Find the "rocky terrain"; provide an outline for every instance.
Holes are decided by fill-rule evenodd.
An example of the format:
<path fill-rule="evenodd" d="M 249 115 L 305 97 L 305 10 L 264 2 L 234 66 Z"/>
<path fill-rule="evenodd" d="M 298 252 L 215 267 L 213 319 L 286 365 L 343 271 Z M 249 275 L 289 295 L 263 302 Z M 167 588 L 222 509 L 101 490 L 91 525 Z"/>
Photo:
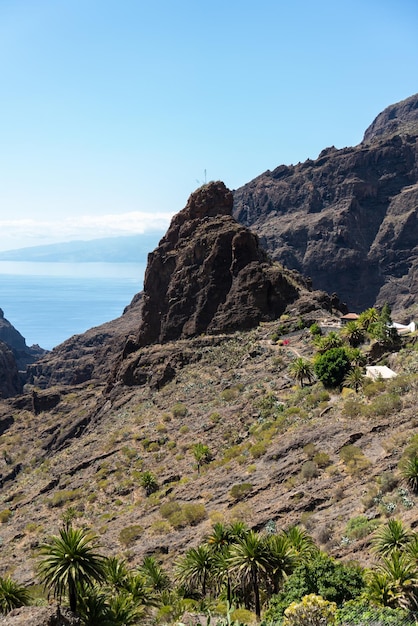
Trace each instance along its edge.
<path fill-rule="evenodd" d="M 406 316 L 415 312 L 415 302 L 418 289 L 417 277 L 418 205 L 418 94 L 383 111 L 365 132 L 363 141 L 357 146 L 338 149 L 331 147 L 324 149 L 316 159 L 293 165 L 281 165 L 261 175 L 234 192 L 234 217 L 259 235 L 261 244 L 275 260 L 310 277 L 315 288 L 338 293 L 352 310 L 360 311 L 375 304 L 381 305 L 387 300 L 394 311 L 402 312 Z"/>
<path fill-rule="evenodd" d="M 0 572 L 30 586 L 36 583 L 37 547 L 69 517 L 99 534 L 104 554 L 122 556 L 134 567 L 146 555 L 154 555 L 170 569 L 180 553 L 199 543 L 217 521 L 243 520 L 258 531 L 271 524 L 277 529 L 300 523 L 333 556 L 373 564 L 369 533 L 351 536 L 348 523 L 364 515 L 371 524 L 395 515 L 413 528 L 417 526 L 417 498 L 405 488 L 399 465 L 415 441 L 418 352 L 415 334 L 407 337 L 393 350 L 367 340 L 362 348 L 369 364 L 388 364 L 399 376 L 387 381 L 369 382 L 358 394 L 349 389 L 326 389 L 316 380 L 301 388 L 288 369 L 297 357 L 312 358 L 316 349 L 309 328 L 315 322 L 324 334 L 341 329 L 341 315 L 347 311 L 335 291 L 354 306 L 349 297 L 355 291 L 359 308 L 384 297 L 389 267 L 396 268 L 402 283 L 401 256 L 413 275 L 413 241 L 407 258 L 408 227 L 402 227 L 407 204 L 415 192 L 406 185 L 414 171 L 413 138 L 392 121 L 407 118 L 410 134 L 415 109 L 409 102 L 377 119 L 360 148 L 325 151 L 317 161 L 263 175 L 233 195 L 221 182 L 209 183 L 191 195 L 185 208 L 174 217 L 166 234 L 149 257 L 143 294 L 136 296 L 120 318 L 70 339 L 26 367 L 24 376 L 17 366 L 16 351 L 23 345 L 3 317 L 5 329 L 16 338 L 16 345 L 2 344 L 0 352 L 5 375 L 0 403 L 1 456 L 0 461 Z M 287 255 L 290 266 L 311 262 L 313 285 L 329 278 L 322 264 L 328 251 L 327 269 L 338 269 L 335 285 L 329 280 L 329 293 L 314 289 L 309 279 L 271 259 L 261 246 L 268 243 L 276 258 Z M 364 254 L 369 260 L 390 221 L 398 237 L 392 264 L 357 264 Z M 283 194 L 275 211 L 259 211 L 262 188 Z M 198 467 L 192 449 L 199 442 L 210 449 L 210 461 Z M 144 472 L 152 472 L 158 487 L 148 494 L 140 482 Z M 413 286 L 411 277 L 410 290 L 395 297 L 395 307 L 410 303 Z M 341 218 L 358 227 L 356 237 L 339 230 Z M 314 184 L 326 177 L 330 180 L 329 195 Z M 23 623 L 25 612 L 36 609 L 21 609 L 10 623 Z M 259 212 L 254 223 L 259 237 L 243 224 Z M 54 608 L 39 623 L 54 623 Z M 349 172 L 349 160 L 357 169 L 358 181 Z M 280 254 L 271 242 L 285 242 Z M 397 135 L 388 136 L 388 119 Z M 369 278 L 369 293 L 360 291 Z M 384 175 L 396 166 L 396 177 Z M 302 229 L 302 217 L 312 221 Z"/>

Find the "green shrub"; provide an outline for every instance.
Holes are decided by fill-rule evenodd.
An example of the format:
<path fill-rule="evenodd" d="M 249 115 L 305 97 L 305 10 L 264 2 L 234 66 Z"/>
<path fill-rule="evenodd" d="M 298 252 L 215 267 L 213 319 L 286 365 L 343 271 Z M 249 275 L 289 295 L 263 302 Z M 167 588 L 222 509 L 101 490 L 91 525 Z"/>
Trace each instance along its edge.
<path fill-rule="evenodd" d="M 313 458 L 313 462 L 320 468 L 324 468 L 331 464 L 331 460 L 328 454 L 324 452 L 320 451 L 315 454 Z"/>
<path fill-rule="evenodd" d="M 369 520 L 365 515 L 360 515 L 350 519 L 346 526 L 345 531 L 345 535 L 350 539 L 361 539 L 367 536 L 373 532 L 379 525 L 379 520 Z"/>
<path fill-rule="evenodd" d="M 365 410 L 366 415 L 376 417 L 389 417 L 394 414 L 398 412 L 402 407 L 402 403 L 400 397 L 396 394 L 383 394 L 376 397 L 373 402 L 368 405 Z"/>
<path fill-rule="evenodd" d="M 318 336 L 322 335 L 322 331 L 318 323 L 317 324 L 316 322 L 312 324 L 309 329 L 311 335 L 314 336 Z"/>
<path fill-rule="evenodd" d="M 54 507 L 62 507 L 65 503 L 70 502 L 78 498 L 82 495 L 81 489 L 75 489 L 73 490 L 61 490 L 56 492 L 47 502 L 49 507 L 53 508 Z"/>
<path fill-rule="evenodd" d="M 120 531 L 119 536 L 119 541 L 123 546 L 128 547 L 132 545 L 138 539 L 139 539 L 143 531 L 143 527 L 139 525 L 133 525 L 125 528 Z"/>
<path fill-rule="evenodd" d="M 253 485 L 250 483 L 241 483 L 233 486 L 230 490 L 230 495 L 235 501 L 240 500 L 246 497 L 253 489 Z"/>
<path fill-rule="evenodd" d="M 330 349 L 316 357 L 314 365 L 314 370 L 317 377 L 324 385 L 325 387 L 332 388 L 340 386 L 351 367 L 349 357 L 345 348 L 340 347 Z"/>
<path fill-rule="evenodd" d="M 173 406 L 171 410 L 174 417 L 185 417 L 187 413 L 187 408 L 183 403 L 179 402 Z"/>
<path fill-rule="evenodd" d="M 301 477 L 305 480 L 309 480 L 318 476 L 319 472 L 318 467 L 314 462 L 309 460 L 304 463 L 303 464 L 301 470 Z"/>
<path fill-rule="evenodd" d="M 180 504 L 177 501 L 171 500 L 162 504 L 160 507 L 159 511 L 162 517 L 166 519 L 167 519 L 174 513 L 180 510 L 181 508 Z"/>
<path fill-rule="evenodd" d="M 0 512 L 0 523 L 2 523 L 3 524 L 8 522 L 12 515 L 12 511 L 9 509 L 5 509 Z"/>
<path fill-rule="evenodd" d="M 188 524 L 189 525 L 193 526 L 204 520 L 206 517 L 206 510 L 204 504 L 200 503 L 185 503 L 182 508 L 182 512 Z"/>
<path fill-rule="evenodd" d="M 370 461 L 366 458 L 363 452 L 359 447 L 352 444 L 349 444 L 340 449 L 340 457 L 344 462 L 347 468 L 350 473 L 356 473 L 365 469 L 370 465 Z"/>
<path fill-rule="evenodd" d="M 157 491 L 159 488 L 158 482 L 155 476 L 152 472 L 147 470 L 140 474 L 139 481 L 141 485 L 145 491 L 147 496 L 148 496 Z"/>
<path fill-rule="evenodd" d="M 249 452 L 254 459 L 259 458 L 264 455 L 267 449 L 267 444 L 265 441 L 261 441 L 257 443 L 256 443 L 249 448 Z"/>

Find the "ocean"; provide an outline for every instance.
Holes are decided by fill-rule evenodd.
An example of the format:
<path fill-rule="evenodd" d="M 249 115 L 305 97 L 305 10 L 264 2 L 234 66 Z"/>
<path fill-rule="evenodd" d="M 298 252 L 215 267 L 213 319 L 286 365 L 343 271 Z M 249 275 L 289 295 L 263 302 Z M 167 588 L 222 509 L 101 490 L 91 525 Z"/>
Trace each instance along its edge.
<path fill-rule="evenodd" d="M 142 290 L 146 263 L 57 263 L 0 261 L 0 305 L 5 317 L 24 337 L 28 346 L 36 344 L 45 349 L 51 349 L 75 334 L 82 333 L 93 327 L 114 319 L 120 316 L 135 294 Z"/>

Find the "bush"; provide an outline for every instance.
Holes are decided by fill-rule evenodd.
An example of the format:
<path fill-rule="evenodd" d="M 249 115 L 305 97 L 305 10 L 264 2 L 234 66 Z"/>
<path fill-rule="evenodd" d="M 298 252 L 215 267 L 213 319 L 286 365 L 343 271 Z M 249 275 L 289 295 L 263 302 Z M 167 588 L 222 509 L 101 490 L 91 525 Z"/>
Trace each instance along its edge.
<path fill-rule="evenodd" d="M 73 490 L 61 490 L 56 492 L 48 501 L 48 506 L 52 508 L 55 507 L 62 507 L 65 503 L 73 501 L 81 496 L 81 489 L 75 489 Z"/>
<path fill-rule="evenodd" d="M 158 482 L 155 476 L 152 472 L 147 470 L 140 474 L 139 480 L 141 485 L 145 491 L 147 496 L 148 496 L 157 491 L 159 488 Z"/>
<path fill-rule="evenodd" d="M 233 486 L 230 491 L 230 496 L 235 500 L 240 500 L 246 497 L 252 491 L 253 487 L 254 486 L 250 483 L 241 483 Z"/>
<path fill-rule="evenodd" d="M 366 458 L 363 452 L 359 447 L 352 444 L 349 444 L 340 449 L 340 456 L 346 465 L 347 469 L 350 473 L 355 473 L 365 469 L 370 465 L 370 461 Z"/>
<path fill-rule="evenodd" d="M 336 347 L 326 351 L 322 354 L 317 356 L 314 365 L 314 370 L 317 377 L 324 385 L 325 387 L 332 388 L 340 386 L 351 367 L 349 357 L 345 348 L 341 347 Z"/>
<path fill-rule="evenodd" d="M 330 602 L 318 595 L 310 594 L 303 597 L 301 603 L 293 602 L 284 612 L 283 626 L 321 626 L 325 625 L 330 626 L 335 624 L 335 619 L 337 607 L 334 602 Z"/>
<path fill-rule="evenodd" d="M 187 408 L 183 403 L 179 402 L 172 407 L 172 413 L 174 417 L 185 417 L 187 413 Z"/>
<path fill-rule="evenodd" d="M 9 509 L 5 509 L 0 512 L 0 523 L 7 523 L 11 517 L 12 515 L 12 511 Z"/>
<path fill-rule="evenodd" d="M 143 531 L 143 527 L 139 525 L 133 525 L 125 528 L 120 531 L 119 536 L 119 541 L 123 546 L 128 547 L 132 545 L 141 535 Z"/>
<path fill-rule="evenodd" d="M 319 473 L 317 465 L 312 461 L 307 461 L 302 465 L 301 472 L 301 477 L 306 480 L 308 480 L 317 477 Z"/>
<path fill-rule="evenodd" d="M 361 539 L 369 535 L 376 529 L 379 524 L 379 520 L 369 520 L 365 515 L 361 515 L 350 519 L 346 526 L 345 535 L 350 539 Z"/>

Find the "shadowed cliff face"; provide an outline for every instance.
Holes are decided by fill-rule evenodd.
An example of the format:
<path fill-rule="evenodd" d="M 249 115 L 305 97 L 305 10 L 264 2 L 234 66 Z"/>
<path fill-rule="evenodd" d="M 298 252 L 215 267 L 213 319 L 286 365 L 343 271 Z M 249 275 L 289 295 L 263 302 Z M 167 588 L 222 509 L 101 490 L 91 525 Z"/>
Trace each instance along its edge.
<path fill-rule="evenodd" d="M 239 222 L 249 227 L 259 235 L 261 243 L 273 258 L 311 278 L 315 288 L 337 293 L 351 308 L 360 310 L 388 300 L 394 310 L 400 310 L 412 304 L 418 291 L 417 267 L 418 259 L 418 147 L 418 95 L 389 108 L 379 115 L 366 132 L 364 141 L 356 147 L 338 150 L 334 147 L 323 150 L 317 159 L 293 166 L 279 166 L 275 170 L 266 172 L 234 193 L 234 215 Z"/>
<path fill-rule="evenodd" d="M 149 255 L 144 284 L 142 319 L 138 342 L 140 346 L 195 336 L 203 332 L 224 332 L 252 327 L 262 320 L 274 319 L 282 313 L 288 304 L 298 299 L 301 290 L 307 291 L 307 286 L 303 279 L 288 274 L 279 266 L 272 263 L 259 245 L 257 236 L 235 221 L 232 215 L 233 199 L 232 194 L 222 182 L 213 182 L 202 187 L 191 195 L 185 208 L 174 217 L 168 230 L 156 250 Z"/>

